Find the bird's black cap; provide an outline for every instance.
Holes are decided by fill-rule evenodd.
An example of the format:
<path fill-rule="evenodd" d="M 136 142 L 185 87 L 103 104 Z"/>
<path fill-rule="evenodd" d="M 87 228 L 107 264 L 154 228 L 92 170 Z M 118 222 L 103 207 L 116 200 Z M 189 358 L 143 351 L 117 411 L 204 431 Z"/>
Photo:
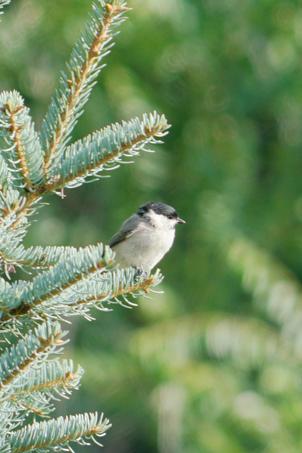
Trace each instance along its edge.
<path fill-rule="evenodd" d="M 171 206 L 161 202 L 149 202 L 140 207 L 137 213 L 142 216 L 146 213 L 152 210 L 157 214 L 163 215 L 167 217 L 172 219 L 173 218 L 178 220 L 178 223 L 185 223 L 185 221 L 180 218 L 177 213 L 175 209 Z"/>

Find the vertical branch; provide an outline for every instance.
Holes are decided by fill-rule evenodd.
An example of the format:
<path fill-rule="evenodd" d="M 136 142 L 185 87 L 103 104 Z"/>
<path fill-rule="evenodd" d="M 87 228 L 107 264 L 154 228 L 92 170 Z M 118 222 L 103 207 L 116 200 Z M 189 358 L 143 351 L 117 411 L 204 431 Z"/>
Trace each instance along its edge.
<path fill-rule="evenodd" d="M 8 131 L 10 132 L 13 143 L 14 141 L 14 146 L 17 157 L 17 161 L 19 164 L 19 168 L 23 178 L 24 186 L 26 188 L 29 190 L 31 189 L 31 182 L 29 176 L 29 170 L 26 159 L 24 145 L 22 142 L 21 137 L 22 126 L 17 124 L 17 114 L 21 112 L 24 108 L 24 106 L 19 106 L 14 109 L 9 103 L 4 106 L 5 112 L 7 114 L 9 121 L 9 127 Z"/>
<path fill-rule="evenodd" d="M 22 96 L 16 91 L 4 92 L 0 95 L 0 122 L 2 131 L 1 133 L 8 148 L 1 152 L 6 161 L 9 170 L 12 176 L 13 185 L 18 189 L 22 188 L 29 192 L 35 191 L 35 186 L 41 183 L 43 178 L 42 167 L 43 161 L 41 148 L 37 133 L 35 132 L 33 123 L 29 114 L 29 109 L 24 104 Z"/>
<path fill-rule="evenodd" d="M 98 4 L 94 5 L 93 16 L 86 29 L 81 39 L 75 47 L 68 68 L 70 71 L 69 75 L 63 74 L 60 83 L 60 87 L 51 103 L 50 107 L 42 126 L 41 137 L 44 150 L 44 173 L 47 177 L 50 168 L 55 157 L 64 147 L 77 120 L 81 113 L 81 111 L 89 96 L 95 81 L 102 67 L 101 62 L 104 56 L 108 54 L 111 46 L 108 45 L 112 39 L 113 33 L 112 29 L 114 25 L 121 22 L 121 15 L 128 10 L 123 1 L 119 0 L 115 1 L 111 4 L 98 0 Z"/>

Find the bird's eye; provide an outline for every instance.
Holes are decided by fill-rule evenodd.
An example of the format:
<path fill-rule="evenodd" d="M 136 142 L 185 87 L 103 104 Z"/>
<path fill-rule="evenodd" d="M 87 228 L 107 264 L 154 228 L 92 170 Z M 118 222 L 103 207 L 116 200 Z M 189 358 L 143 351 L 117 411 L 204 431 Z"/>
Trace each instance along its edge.
<path fill-rule="evenodd" d="M 175 218 L 175 214 L 170 214 L 169 213 L 168 218 L 171 219 Z"/>
<path fill-rule="evenodd" d="M 145 206 L 143 206 L 139 208 L 138 212 L 137 212 L 139 216 L 143 216 L 148 210 Z"/>

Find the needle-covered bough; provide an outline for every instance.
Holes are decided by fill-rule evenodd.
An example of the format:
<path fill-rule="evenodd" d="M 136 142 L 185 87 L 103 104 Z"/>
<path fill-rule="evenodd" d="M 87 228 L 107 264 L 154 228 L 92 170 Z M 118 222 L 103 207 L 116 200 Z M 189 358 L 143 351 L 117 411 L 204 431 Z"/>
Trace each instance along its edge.
<path fill-rule="evenodd" d="M 0 125 L 1 137 L 0 160 L 0 349 L 0 451 L 8 453 L 60 451 L 65 448 L 70 450 L 73 442 L 88 444 L 92 441 L 97 443 L 111 425 L 101 414 L 80 414 L 62 418 L 42 420 L 52 411 L 54 400 L 60 396 L 65 397 L 78 387 L 83 370 L 70 361 L 57 359 L 56 354 L 60 352 L 66 341 L 60 322 L 76 314 L 91 319 L 91 308 L 107 311 L 116 303 L 129 307 L 134 305 L 134 297 L 152 291 L 162 278 L 158 272 L 152 275 L 140 274 L 133 268 L 116 269 L 112 250 L 107 245 L 97 244 L 77 249 L 73 247 L 25 247 L 23 243 L 33 215 L 42 205 L 43 196 L 51 192 L 62 194 L 64 189 L 76 187 L 90 180 L 101 178 L 107 171 L 118 167 L 119 163 L 148 149 L 148 145 L 161 142 L 169 127 L 164 116 L 154 113 L 105 127 L 74 143 L 70 143 L 72 132 L 81 114 L 104 63 L 104 57 L 109 53 L 119 25 L 124 21 L 128 9 L 124 0 L 95 0 L 89 22 L 74 49 L 51 102 L 40 131 L 36 131 L 34 123 L 21 95 L 15 91 L 0 93 Z M 26 280 L 15 280 L 13 271 L 18 268 L 28 270 Z M 10 1 L 0 0 L 0 13 Z"/>

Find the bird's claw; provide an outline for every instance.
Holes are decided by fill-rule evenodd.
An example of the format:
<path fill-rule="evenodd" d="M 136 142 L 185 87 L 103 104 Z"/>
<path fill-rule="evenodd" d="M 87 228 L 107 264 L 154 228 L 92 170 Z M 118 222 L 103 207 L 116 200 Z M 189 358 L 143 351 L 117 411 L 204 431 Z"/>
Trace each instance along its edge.
<path fill-rule="evenodd" d="M 146 279 L 148 275 L 148 273 L 141 267 L 136 267 L 135 269 L 136 269 L 135 278 L 138 282 L 138 280 Z"/>

